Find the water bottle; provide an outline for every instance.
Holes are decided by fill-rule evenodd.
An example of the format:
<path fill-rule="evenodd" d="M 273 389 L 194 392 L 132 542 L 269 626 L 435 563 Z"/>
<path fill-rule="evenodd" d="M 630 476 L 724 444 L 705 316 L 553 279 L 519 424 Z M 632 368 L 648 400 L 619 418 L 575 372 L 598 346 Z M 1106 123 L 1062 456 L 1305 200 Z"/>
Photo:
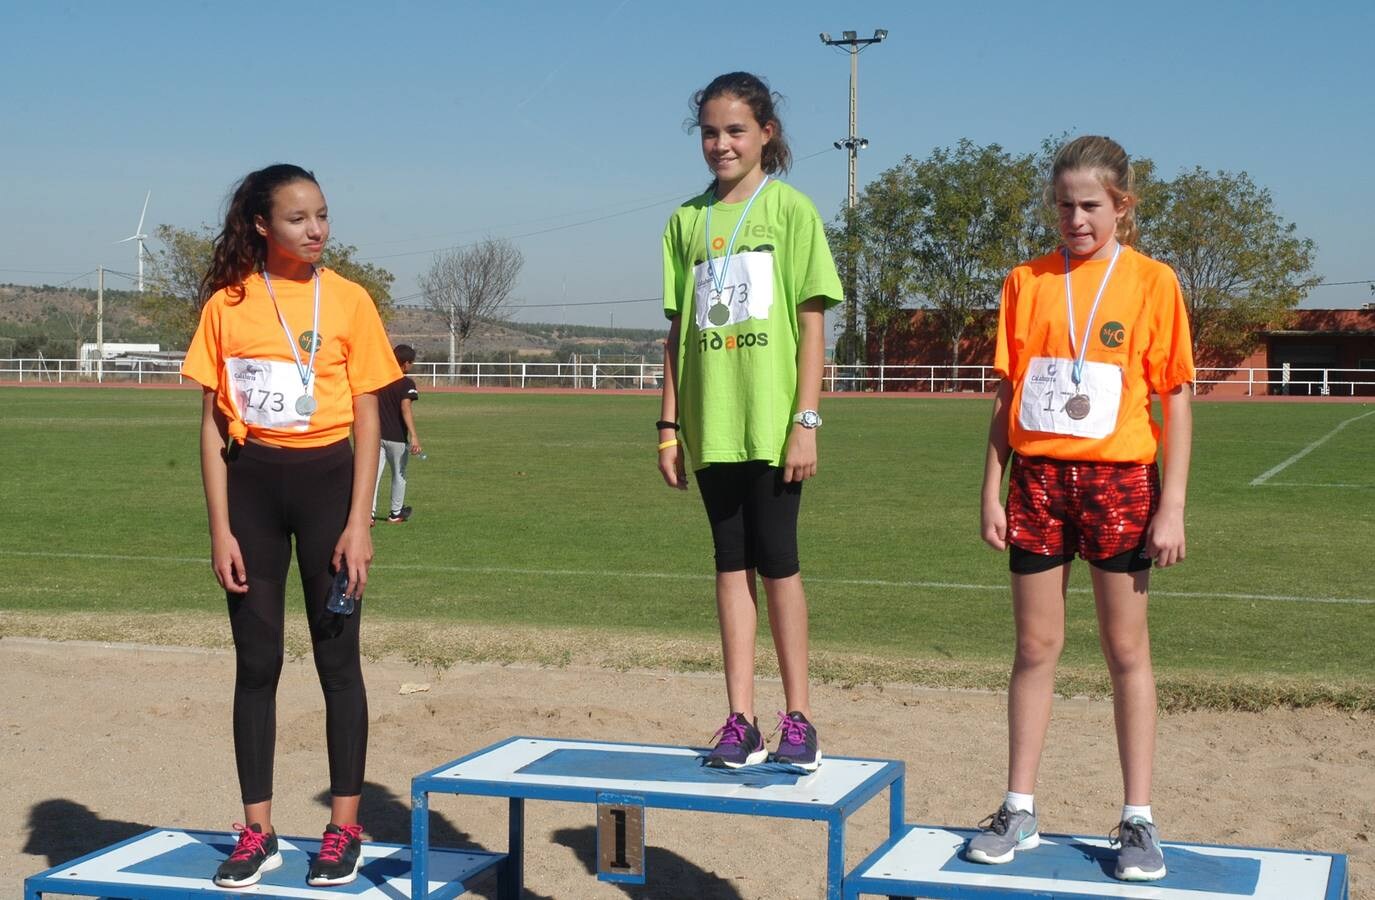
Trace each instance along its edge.
<path fill-rule="evenodd" d="M 351 615 L 355 609 L 356 598 L 347 592 L 349 577 L 347 563 L 341 558 L 340 566 L 335 575 L 327 601 L 326 608 L 329 612 L 346 616 Z"/>

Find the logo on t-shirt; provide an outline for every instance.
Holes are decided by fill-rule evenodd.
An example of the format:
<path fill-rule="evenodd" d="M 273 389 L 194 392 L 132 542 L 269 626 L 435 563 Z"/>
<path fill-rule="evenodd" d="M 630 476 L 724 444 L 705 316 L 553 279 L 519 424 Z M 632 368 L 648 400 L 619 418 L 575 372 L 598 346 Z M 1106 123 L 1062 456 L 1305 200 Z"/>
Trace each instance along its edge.
<path fill-rule="evenodd" d="M 300 334 L 298 338 L 298 343 L 302 350 L 309 352 L 318 350 L 322 342 L 320 337 L 315 331 L 305 331 Z"/>
<path fill-rule="evenodd" d="M 1100 341 L 1108 348 L 1117 348 L 1125 342 L 1126 337 L 1125 328 L 1120 322 L 1111 321 L 1104 324 L 1099 332 Z"/>

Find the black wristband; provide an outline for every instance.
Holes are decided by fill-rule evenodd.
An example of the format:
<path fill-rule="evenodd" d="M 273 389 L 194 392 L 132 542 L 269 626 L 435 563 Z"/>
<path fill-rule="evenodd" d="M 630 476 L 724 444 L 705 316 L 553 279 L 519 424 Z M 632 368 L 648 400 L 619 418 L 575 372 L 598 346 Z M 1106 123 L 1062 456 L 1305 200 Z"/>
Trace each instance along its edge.
<path fill-rule="evenodd" d="M 665 429 L 671 429 L 676 432 L 680 430 L 680 426 L 678 423 L 665 420 L 659 420 L 656 424 L 656 429 L 662 430 Z"/>

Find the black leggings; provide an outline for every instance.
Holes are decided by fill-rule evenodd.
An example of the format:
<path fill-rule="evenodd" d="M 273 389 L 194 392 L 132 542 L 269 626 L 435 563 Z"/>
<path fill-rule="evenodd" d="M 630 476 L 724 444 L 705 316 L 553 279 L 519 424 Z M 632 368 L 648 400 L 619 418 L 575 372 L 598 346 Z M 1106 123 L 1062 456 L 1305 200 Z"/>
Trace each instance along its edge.
<path fill-rule="evenodd" d="M 248 594 L 226 594 L 237 662 L 233 714 L 235 754 L 243 803 L 248 804 L 271 800 L 276 722 L 276 691 L 283 662 L 286 581 L 294 535 L 316 670 L 324 693 L 331 796 L 360 795 L 366 756 L 368 712 L 359 654 L 360 605 L 350 617 L 331 614 L 325 608 L 332 581 L 330 565 L 334 547 L 346 524 L 352 492 L 353 453 L 347 440 L 320 448 L 288 450 L 247 443 L 227 470 L 230 527 L 239 544 L 247 574 Z"/>
<path fill-rule="evenodd" d="M 797 525 L 803 482 L 782 482 L 782 469 L 761 461 L 709 464 L 695 473 L 711 526 L 717 572 L 728 572 L 754 569 L 765 578 L 786 578 L 798 573 Z"/>

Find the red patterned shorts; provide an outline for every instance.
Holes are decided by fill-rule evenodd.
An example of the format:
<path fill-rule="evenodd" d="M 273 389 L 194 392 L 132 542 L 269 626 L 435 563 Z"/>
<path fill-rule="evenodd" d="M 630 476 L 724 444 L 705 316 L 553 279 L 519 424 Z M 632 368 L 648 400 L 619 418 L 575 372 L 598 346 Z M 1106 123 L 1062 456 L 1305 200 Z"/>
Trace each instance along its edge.
<path fill-rule="evenodd" d="M 1141 547 L 1160 498 L 1159 474 L 1155 464 L 1073 461 L 1039 457 L 1024 458 L 1014 455 L 1007 499 L 1008 541 L 1013 545 L 1038 556 L 1070 556 L 1076 553 L 1086 561 L 1104 560 Z"/>

